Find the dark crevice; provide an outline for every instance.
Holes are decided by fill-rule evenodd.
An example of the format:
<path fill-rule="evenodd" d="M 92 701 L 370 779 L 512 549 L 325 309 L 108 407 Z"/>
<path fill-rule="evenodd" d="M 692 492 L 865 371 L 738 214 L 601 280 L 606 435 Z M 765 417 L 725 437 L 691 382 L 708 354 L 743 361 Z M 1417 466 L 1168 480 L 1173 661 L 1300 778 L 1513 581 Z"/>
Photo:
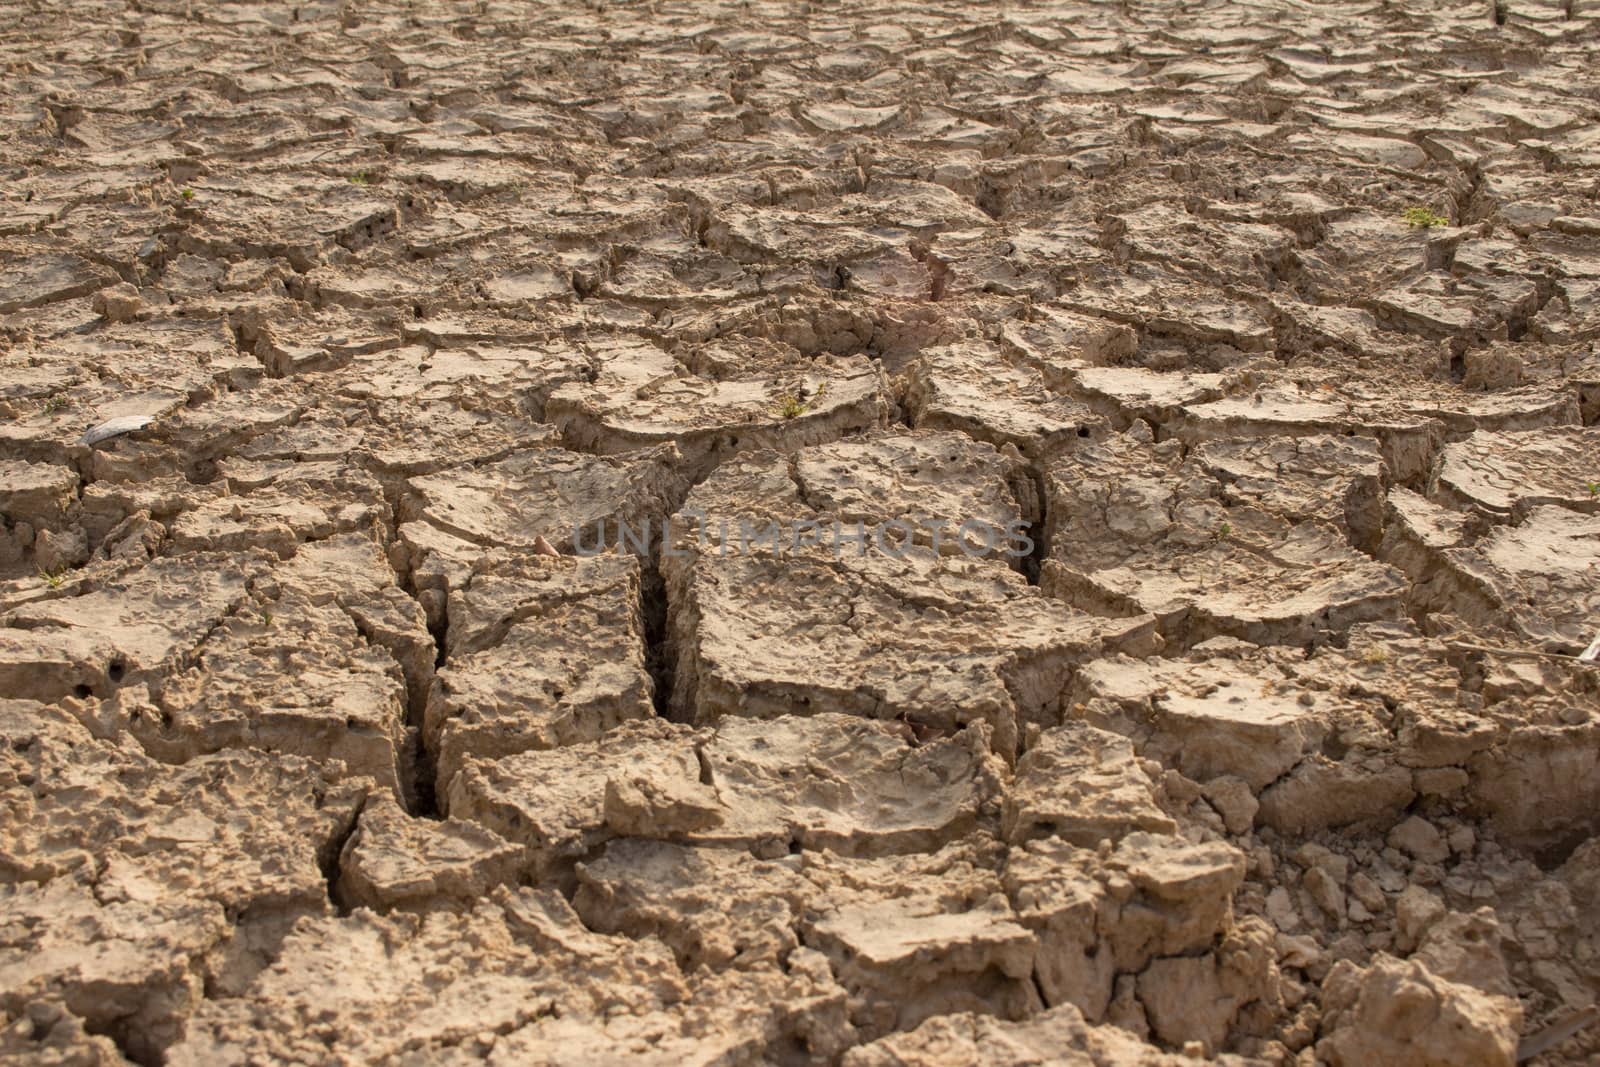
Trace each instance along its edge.
<path fill-rule="evenodd" d="M 406 694 L 405 720 L 406 736 L 397 759 L 402 798 L 410 814 L 420 817 L 438 818 L 434 760 L 423 741 L 423 727 L 432 673 L 426 679 L 415 677 L 402 661 L 402 650 L 393 643 L 386 643 L 365 618 L 358 612 L 345 607 L 346 615 L 369 648 L 379 653 L 386 654 L 403 678 Z M 443 641 L 442 632 L 434 638 L 437 645 Z"/>
<path fill-rule="evenodd" d="M 405 764 L 401 771 L 409 813 L 414 817 L 438 820 L 442 817 L 437 791 L 437 767 L 434 753 L 427 746 L 419 723 L 416 728 L 408 730 L 406 745 L 401 757 Z"/>
<path fill-rule="evenodd" d="M 1594 835 L 1596 828 L 1595 822 L 1591 820 L 1588 824 L 1570 830 L 1539 847 L 1531 849 L 1531 857 L 1540 870 L 1548 873 L 1553 872 L 1565 865 L 1575 851 Z"/>
<path fill-rule="evenodd" d="M 646 668 L 651 677 L 653 686 L 652 698 L 655 714 L 669 720 L 673 718 L 672 697 L 674 685 L 674 663 L 668 644 L 668 597 L 659 565 L 660 544 L 652 544 L 650 558 L 641 560 L 640 591 L 641 619 L 644 631 Z"/>
<path fill-rule="evenodd" d="M 1045 991 L 1044 987 L 1036 967 L 1030 974 L 1030 979 L 1034 989 L 1039 999 L 1042 1011 L 1051 1007 L 1051 1002 Z"/>
<path fill-rule="evenodd" d="M 436 670 L 445 666 L 447 657 L 448 613 L 448 597 L 442 603 L 438 620 L 429 622 L 428 626 L 429 632 L 434 641 L 436 650 L 434 665 Z"/>
<path fill-rule="evenodd" d="M 326 883 L 329 901 L 341 916 L 348 914 L 351 910 L 340 897 L 339 884 L 342 872 L 341 858 L 347 844 L 358 828 L 366 801 L 364 797 L 352 814 L 349 821 L 318 854 L 318 862 Z"/>
<path fill-rule="evenodd" d="M 407 734 L 404 750 L 400 753 L 402 788 L 409 813 L 417 817 L 438 819 L 442 815 L 438 803 L 436 761 L 425 740 L 423 727 L 428 694 L 416 691 L 420 688 L 407 678 L 408 701 L 406 718 Z M 435 672 L 445 665 L 448 633 L 448 597 L 441 602 L 437 620 L 429 620 L 425 609 L 423 613 L 435 650 L 433 664 Z M 396 577 L 399 588 L 415 601 L 421 601 L 414 574 L 408 569 Z"/>
<path fill-rule="evenodd" d="M 125 1058 L 139 1067 L 159 1067 L 166 1061 L 165 1050 L 155 1046 L 141 1035 L 141 1030 L 132 1014 L 101 1023 L 84 1022 L 84 1031 L 89 1034 L 108 1038 Z"/>
<path fill-rule="evenodd" d="M 411 701 L 407 714 L 408 752 L 404 754 L 409 760 L 407 779 L 407 797 L 413 816 L 439 819 L 441 813 L 439 805 L 436 760 L 425 739 L 424 726 L 426 699 L 425 693 L 422 699 Z M 447 598 L 442 607 L 437 621 L 429 624 L 429 631 L 434 641 L 436 650 L 434 662 L 435 671 L 443 667 L 447 659 L 448 603 Z"/>
<path fill-rule="evenodd" d="M 1019 479 L 1026 479 L 1013 485 L 1013 492 L 1022 508 L 1022 516 L 1027 522 L 1027 536 L 1032 545 L 1027 555 L 1011 557 L 1030 586 L 1039 585 L 1043 562 L 1048 556 L 1048 528 L 1049 506 L 1048 483 L 1043 471 L 1036 462 L 1018 473 Z M 1036 503 L 1033 509 L 1028 508 L 1025 493 Z"/>

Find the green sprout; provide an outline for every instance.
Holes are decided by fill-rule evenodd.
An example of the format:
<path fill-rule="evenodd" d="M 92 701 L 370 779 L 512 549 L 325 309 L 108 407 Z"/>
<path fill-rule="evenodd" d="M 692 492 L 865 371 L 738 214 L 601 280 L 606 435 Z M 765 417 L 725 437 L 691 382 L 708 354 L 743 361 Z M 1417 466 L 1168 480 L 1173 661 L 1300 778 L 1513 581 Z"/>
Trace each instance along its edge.
<path fill-rule="evenodd" d="M 1600 497 L 1600 482 L 1591 481 L 1587 483 L 1587 487 L 1591 500 Z"/>
<path fill-rule="evenodd" d="M 806 405 L 803 400 L 790 393 L 780 395 L 775 403 L 774 408 L 775 412 L 786 420 L 791 420 L 803 414 L 806 410 Z"/>
<path fill-rule="evenodd" d="M 1219 540 L 1226 540 L 1231 537 L 1232 531 L 1230 523 L 1224 521 L 1217 527 L 1217 536 Z"/>
<path fill-rule="evenodd" d="M 194 199 L 195 193 L 192 188 L 184 188 L 181 193 L 182 198 L 186 201 L 191 201 Z"/>
<path fill-rule="evenodd" d="M 263 611 L 259 613 L 261 621 L 264 626 L 271 626 L 273 622 L 273 615 L 268 611 Z"/>
<path fill-rule="evenodd" d="M 63 585 L 65 577 L 65 566 L 59 566 L 52 571 L 40 570 L 39 577 L 50 589 L 58 589 Z"/>
<path fill-rule="evenodd" d="M 1444 227 L 1449 225 L 1449 219 L 1436 213 L 1429 208 L 1420 206 L 1415 206 L 1404 210 L 1403 219 L 1410 228 L 1427 229 L 1437 227 Z"/>
<path fill-rule="evenodd" d="M 349 182 L 354 185 L 361 186 L 366 186 L 370 184 L 370 176 L 365 170 L 357 172 L 349 178 Z"/>
<path fill-rule="evenodd" d="M 43 402 L 43 410 L 45 414 L 54 414 L 63 410 L 69 406 L 70 400 L 66 393 L 55 393 Z"/>
<path fill-rule="evenodd" d="M 783 393 L 778 396 L 773 405 L 774 412 L 786 420 L 794 419 L 807 412 L 812 404 L 826 396 L 827 385 L 824 381 L 808 399 L 805 387 L 801 386 L 797 393 Z"/>
<path fill-rule="evenodd" d="M 1366 649 L 1360 658 L 1364 664 L 1376 665 L 1387 663 L 1391 657 L 1388 650 L 1380 646 L 1375 645 Z"/>

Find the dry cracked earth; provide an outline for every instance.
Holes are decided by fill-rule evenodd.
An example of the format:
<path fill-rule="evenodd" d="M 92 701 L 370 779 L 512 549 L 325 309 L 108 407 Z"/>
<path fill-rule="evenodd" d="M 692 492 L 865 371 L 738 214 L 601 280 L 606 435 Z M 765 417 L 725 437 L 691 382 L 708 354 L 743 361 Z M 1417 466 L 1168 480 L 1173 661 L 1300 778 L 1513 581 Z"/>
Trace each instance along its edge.
<path fill-rule="evenodd" d="M 1583 659 L 1600 623 L 1600 5 L 1592 0 L 1050 3 L 207 3 L 0 4 L 0 695 L 0 1061 L 44 1065 L 1178 1065 L 1404 1067 L 1595 1064 L 1600 1044 L 1600 667 Z"/>

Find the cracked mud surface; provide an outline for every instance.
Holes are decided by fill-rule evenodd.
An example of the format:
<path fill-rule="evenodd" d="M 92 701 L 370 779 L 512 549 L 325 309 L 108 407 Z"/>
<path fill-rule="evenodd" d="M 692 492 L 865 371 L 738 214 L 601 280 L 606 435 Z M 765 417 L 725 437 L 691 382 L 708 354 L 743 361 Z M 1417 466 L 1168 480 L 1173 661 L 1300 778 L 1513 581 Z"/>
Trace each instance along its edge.
<path fill-rule="evenodd" d="M 1600 626 L 1600 7 L 1588 0 L 1384 3 L 798 4 L 129 3 L 0 4 L 0 413 L 0 1061 L 33 1064 L 1164 1065 L 1554 1067 L 1600 1056 L 1600 668 L 1579 660 Z"/>

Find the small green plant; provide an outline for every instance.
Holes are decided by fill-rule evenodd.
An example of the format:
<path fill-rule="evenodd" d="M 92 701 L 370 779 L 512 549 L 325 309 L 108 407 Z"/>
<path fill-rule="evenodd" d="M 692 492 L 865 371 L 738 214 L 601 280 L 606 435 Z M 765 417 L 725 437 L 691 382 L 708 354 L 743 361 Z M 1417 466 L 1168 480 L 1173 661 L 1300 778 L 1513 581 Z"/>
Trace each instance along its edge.
<path fill-rule="evenodd" d="M 181 193 L 182 198 L 186 201 L 192 201 L 196 194 L 192 188 L 184 188 Z"/>
<path fill-rule="evenodd" d="M 826 396 L 827 385 L 824 381 L 809 398 L 803 385 L 797 393 L 784 392 L 777 397 L 773 405 L 774 412 L 786 420 L 794 419 L 807 412 L 812 404 Z"/>
<path fill-rule="evenodd" d="M 1231 524 L 1225 521 L 1219 524 L 1216 532 L 1218 540 L 1226 540 L 1230 538 L 1232 533 Z"/>
<path fill-rule="evenodd" d="M 273 615 L 268 611 L 263 611 L 259 613 L 261 621 L 264 626 L 271 626 L 273 622 Z"/>
<path fill-rule="evenodd" d="M 371 184 L 370 176 L 365 170 L 357 172 L 350 177 L 349 182 L 354 185 L 361 186 L 366 186 Z"/>
<path fill-rule="evenodd" d="M 64 584 L 65 576 L 65 566 L 59 566 L 52 571 L 40 570 L 39 577 L 50 589 L 58 589 Z"/>
<path fill-rule="evenodd" d="M 1375 665 L 1387 663 L 1390 658 L 1388 650 L 1380 646 L 1375 645 L 1366 649 L 1360 658 L 1364 664 Z"/>
<path fill-rule="evenodd" d="M 1402 217 L 1409 227 L 1424 229 L 1449 226 L 1449 218 L 1437 214 L 1429 208 L 1420 206 L 1414 206 L 1405 210 Z"/>
<path fill-rule="evenodd" d="M 43 410 L 45 414 L 55 414 L 67 408 L 70 404 L 70 398 L 64 393 L 56 393 L 46 399 L 43 403 Z"/>
<path fill-rule="evenodd" d="M 1586 485 L 1591 499 L 1600 498 L 1600 482 L 1591 481 Z"/>

